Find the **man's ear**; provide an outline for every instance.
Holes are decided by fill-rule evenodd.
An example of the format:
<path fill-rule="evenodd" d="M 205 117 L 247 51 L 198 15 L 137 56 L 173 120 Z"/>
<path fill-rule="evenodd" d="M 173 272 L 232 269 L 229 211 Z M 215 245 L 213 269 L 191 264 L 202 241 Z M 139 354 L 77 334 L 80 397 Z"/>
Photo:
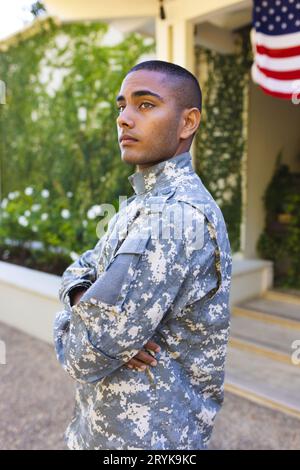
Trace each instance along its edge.
<path fill-rule="evenodd" d="M 186 109 L 183 111 L 182 120 L 182 127 L 180 135 L 180 138 L 185 139 L 189 138 L 192 135 L 196 132 L 200 124 L 201 117 L 201 113 L 198 108 L 194 107 L 192 108 Z"/>

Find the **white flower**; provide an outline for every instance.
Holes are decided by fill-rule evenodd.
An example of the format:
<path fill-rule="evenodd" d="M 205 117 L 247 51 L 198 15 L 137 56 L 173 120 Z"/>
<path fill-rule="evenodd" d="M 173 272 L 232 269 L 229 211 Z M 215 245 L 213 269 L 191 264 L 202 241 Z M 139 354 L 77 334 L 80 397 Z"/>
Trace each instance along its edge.
<path fill-rule="evenodd" d="M 228 201 L 231 200 L 232 196 L 232 192 L 229 190 L 228 190 L 223 193 L 223 197 L 224 201 Z"/>
<path fill-rule="evenodd" d="M 38 230 L 37 226 L 33 225 L 32 228 L 33 231 L 35 232 L 39 231 Z"/>
<path fill-rule="evenodd" d="M 101 205 L 94 205 L 89 209 L 87 213 L 87 217 L 90 219 L 94 219 L 98 216 L 102 214 L 102 210 Z"/>
<path fill-rule="evenodd" d="M 41 220 L 43 220 L 44 221 L 48 219 L 48 214 L 47 213 L 43 213 L 42 215 L 41 213 Z"/>
<path fill-rule="evenodd" d="M 32 111 L 31 116 L 31 120 L 34 122 L 38 120 L 38 113 L 36 111 Z"/>
<path fill-rule="evenodd" d="M 41 207 L 41 204 L 34 204 L 31 206 L 31 210 L 34 212 L 38 211 Z"/>
<path fill-rule="evenodd" d="M 100 182 L 104 182 L 106 179 L 106 177 L 105 176 L 101 176 L 100 178 Z"/>
<path fill-rule="evenodd" d="M 20 216 L 18 219 L 19 224 L 25 227 L 28 226 L 28 221 L 25 216 Z"/>
<path fill-rule="evenodd" d="M 43 189 L 41 192 L 42 197 L 44 198 L 48 198 L 50 193 L 49 194 L 49 190 L 47 189 Z"/>
<path fill-rule="evenodd" d="M 88 224 L 88 221 L 87 220 L 83 220 L 82 223 L 82 224 L 85 228 Z"/>
<path fill-rule="evenodd" d="M 74 194 L 70 191 L 68 192 L 67 193 L 67 197 L 70 197 L 70 199 L 73 195 Z"/>
<path fill-rule="evenodd" d="M 98 106 L 99 109 L 105 109 L 110 107 L 110 103 L 106 101 L 103 101 L 99 103 Z"/>
<path fill-rule="evenodd" d="M 1 203 L 1 206 L 4 210 L 6 208 L 8 203 L 8 199 L 6 198 L 4 198 Z"/>
<path fill-rule="evenodd" d="M 218 184 L 218 188 L 220 189 L 224 189 L 225 185 L 225 180 L 223 179 L 219 179 L 217 183 Z"/>
<path fill-rule="evenodd" d="M 227 179 L 227 182 L 229 186 L 234 186 L 236 184 L 237 176 L 239 175 L 235 174 L 231 174 Z"/>
<path fill-rule="evenodd" d="M 86 121 L 87 117 L 87 109 L 85 107 L 81 107 L 79 108 L 78 109 L 77 116 L 79 121 L 84 122 Z"/>
<path fill-rule="evenodd" d="M 30 210 L 26 210 L 24 213 L 25 216 L 28 217 L 32 214 L 31 213 Z"/>
<path fill-rule="evenodd" d="M 24 192 L 25 194 L 29 196 L 33 194 L 33 188 L 31 187 L 27 187 Z"/>
<path fill-rule="evenodd" d="M 10 192 L 8 195 L 8 199 L 12 200 L 16 198 L 18 194 L 18 192 Z"/>
<path fill-rule="evenodd" d="M 71 251 L 70 254 L 71 259 L 74 261 L 75 261 L 79 258 L 79 254 L 78 254 L 75 252 Z"/>
<path fill-rule="evenodd" d="M 61 214 L 61 215 L 64 219 L 68 219 L 70 216 L 70 211 L 67 209 L 62 209 Z"/>

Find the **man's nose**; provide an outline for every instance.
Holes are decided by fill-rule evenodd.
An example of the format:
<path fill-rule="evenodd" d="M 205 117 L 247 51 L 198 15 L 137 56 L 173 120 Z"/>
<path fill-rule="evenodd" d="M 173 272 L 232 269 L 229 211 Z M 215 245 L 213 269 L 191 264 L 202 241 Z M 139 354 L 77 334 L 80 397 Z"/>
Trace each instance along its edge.
<path fill-rule="evenodd" d="M 132 115 L 128 109 L 127 106 L 119 115 L 117 119 L 117 125 L 120 127 L 126 127 L 133 128 L 134 126 L 134 121 Z"/>

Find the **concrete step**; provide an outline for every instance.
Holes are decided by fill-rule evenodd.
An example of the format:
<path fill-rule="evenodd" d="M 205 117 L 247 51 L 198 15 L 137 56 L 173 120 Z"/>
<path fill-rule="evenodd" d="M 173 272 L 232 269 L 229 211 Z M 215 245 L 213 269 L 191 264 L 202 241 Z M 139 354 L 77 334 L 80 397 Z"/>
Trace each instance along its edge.
<path fill-rule="evenodd" d="M 233 315 L 231 323 L 231 342 L 232 346 L 241 349 L 245 346 L 244 349 L 251 350 L 251 346 L 254 353 L 258 353 L 267 354 L 268 351 L 273 354 L 274 359 L 281 360 L 285 362 L 291 363 L 291 355 L 293 351 L 292 344 L 293 346 L 294 341 L 300 339 L 300 333 L 298 329 L 290 325 L 282 325 L 277 323 L 265 322 L 245 316 Z M 272 357 L 271 353 L 268 357 Z"/>
<path fill-rule="evenodd" d="M 282 411 L 300 419 L 300 366 L 292 363 L 292 354 L 295 350 L 295 341 L 300 339 L 300 300 L 295 296 L 288 296 L 280 293 L 269 291 L 264 296 L 245 301 L 232 308 L 231 333 L 227 360 L 225 389 L 235 394 L 270 408 Z"/>
<path fill-rule="evenodd" d="M 227 360 L 225 390 L 270 408 L 275 409 L 296 417 L 300 419 L 300 366 L 284 363 L 262 355 L 255 354 L 251 351 L 242 350 L 229 346 Z"/>
<path fill-rule="evenodd" d="M 293 320 L 299 322 L 300 326 L 300 301 L 292 300 L 292 296 L 285 296 L 285 294 L 281 294 L 281 295 L 269 292 L 264 295 L 265 296 L 247 300 L 235 306 L 238 308 L 245 309 L 250 311 L 259 312 L 278 317 L 281 319 Z"/>

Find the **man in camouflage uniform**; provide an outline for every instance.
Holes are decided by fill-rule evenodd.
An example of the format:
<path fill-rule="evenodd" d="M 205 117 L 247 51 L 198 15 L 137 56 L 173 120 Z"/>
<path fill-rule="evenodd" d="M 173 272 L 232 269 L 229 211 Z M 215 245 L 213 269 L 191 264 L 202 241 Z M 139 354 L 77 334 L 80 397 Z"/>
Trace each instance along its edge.
<path fill-rule="evenodd" d="M 138 170 L 128 178 L 135 194 L 122 204 L 118 213 L 109 222 L 108 229 L 93 249 L 84 253 L 64 271 L 59 296 L 65 308 L 55 316 L 54 337 L 57 356 L 64 369 L 76 380 L 76 403 L 73 418 L 65 434 L 69 449 L 152 449 L 206 449 L 211 435 L 214 419 L 223 402 L 224 369 L 229 329 L 229 297 L 232 261 L 226 226 L 220 209 L 193 169 L 189 149 L 200 122 L 201 92 L 196 78 L 181 67 L 160 61 L 148 61 L 134 67 L 124 79 L 117 102 L 120 111 L 117 122 L 122 161 L 137 165 Z M 154 359 L 157 344 L 160 348 Z M 156 366 L 148 366 L 154 361 Z"/>

